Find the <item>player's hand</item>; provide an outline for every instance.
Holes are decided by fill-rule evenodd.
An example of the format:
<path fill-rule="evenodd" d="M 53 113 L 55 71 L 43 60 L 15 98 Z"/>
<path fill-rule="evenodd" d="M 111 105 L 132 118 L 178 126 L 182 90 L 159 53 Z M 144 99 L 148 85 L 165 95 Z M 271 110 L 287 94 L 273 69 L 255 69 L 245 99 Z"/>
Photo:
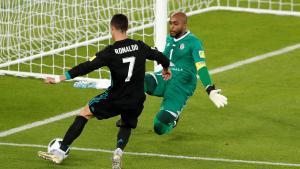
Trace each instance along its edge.
<path fill-rule="evenodd" d="M 51 77 L 47 77 L 44 82 L 47 84 L 55 84 L 55 79 Z"/>
<path fill-rule="evenodd" d="M 228 101 L 227 103 L 227 98 L 224 96 L 220 94 L 221 90 L 222 89 L 215 89 L 215 87 L 213 86 L 209 86 L 207 89 L 208 94 L 209 92 L 209 97 L 212 102 L 216 105 L 216 107 L 220 108 L 221 107 L 225 107 L 223 106 L 227 105 Z"/>
<path fill-rule="evenodd" d="M 164 80 L 169 80 L 171 78 L 172 74 L 169 68 L 163 68 L 162 72 L 162 76 Z"/>
<path fill-rule="evenodd" d="M 44 82 L 47 84 L 55 84 L 61 82 L 61 77 L 59 76 L 55 76 L 57 77 L 52 78 L 54 77 L 47 77 Z"/>

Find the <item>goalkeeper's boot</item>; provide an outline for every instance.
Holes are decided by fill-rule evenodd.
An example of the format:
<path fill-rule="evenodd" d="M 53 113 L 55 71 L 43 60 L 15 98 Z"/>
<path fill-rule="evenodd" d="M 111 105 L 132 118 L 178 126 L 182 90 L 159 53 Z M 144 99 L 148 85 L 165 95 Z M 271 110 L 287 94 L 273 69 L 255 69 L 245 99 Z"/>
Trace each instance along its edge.
<path fill-rule="evenodd" d="M 62 151 L 64 150 L 58 149 L 54 149 L 56 150 L 52 150 L 51 152 L 46 152 L 40 151 L 38 152 L 38 156 L 44 159 L 51 161 L 56 164 L 58 164 L 62 163 L 62 162 L 66 157 L 66 152 Z"/>
<path fill-rule="evenodd" d="M 179 119 L 179 115 L 176 120 L 174 122 L 173 128 L 174 128 L 178 125 Z"/>
<path fill-rule="evenodd" d="M 112 162 L 112 169 L 121 169 L 121 162 L 123 151 L 119 148 L 117 148 L 114 152 Z"/>
<path fill-rule="evenodd" d="M 77 81 L 79 82 L 75 82 L 73 86 L 76 88 L 96 88 L 96 82 L 92 82 L 82 81 Z"/>

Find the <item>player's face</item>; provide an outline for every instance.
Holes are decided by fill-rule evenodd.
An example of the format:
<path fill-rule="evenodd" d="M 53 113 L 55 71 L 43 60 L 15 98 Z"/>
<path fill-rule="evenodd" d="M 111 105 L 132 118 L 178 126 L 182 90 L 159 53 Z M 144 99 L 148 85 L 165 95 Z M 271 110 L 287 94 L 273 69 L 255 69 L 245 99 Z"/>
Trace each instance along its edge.
<path fill-rule="evenodd" d="M 179 37 L 185 32 L 186 28 L 186 24 L 181 20 L 179 18 L 174 16 L 175 17 L 171 17 L 169 23 L 169 32 L 172 37 L 176 37 L 177 38 Z"/>
<path fill-rule="evenodd" d="M 115 31 L 116 31 L 115 27 L 111 25 L 111 33 L 113 41 L 115 38 Z"/>

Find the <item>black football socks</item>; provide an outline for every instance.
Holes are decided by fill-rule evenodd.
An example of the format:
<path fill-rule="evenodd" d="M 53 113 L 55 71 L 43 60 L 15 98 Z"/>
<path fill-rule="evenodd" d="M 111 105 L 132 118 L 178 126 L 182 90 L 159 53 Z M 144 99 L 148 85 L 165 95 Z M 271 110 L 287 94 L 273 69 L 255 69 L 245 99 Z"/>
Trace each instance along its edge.
<path fill-rule="evenodd" d="M 60 147 L 61 150 L 66 151 L 72 143 L 81 133 L 84 127 L 88 120 L 85 117 L 81 116 L 77 116 L 72 124 L 69 128 L 65 135 Z"/>
<path fill-rule="evenodd" d="M 131 128 L 121 127 L 120 126 L 119 131 L 117 137 L 117 148 L 121 148 L 123 151 L 125 147 L 129 140 L 129 138 L 131 134 Z"/>

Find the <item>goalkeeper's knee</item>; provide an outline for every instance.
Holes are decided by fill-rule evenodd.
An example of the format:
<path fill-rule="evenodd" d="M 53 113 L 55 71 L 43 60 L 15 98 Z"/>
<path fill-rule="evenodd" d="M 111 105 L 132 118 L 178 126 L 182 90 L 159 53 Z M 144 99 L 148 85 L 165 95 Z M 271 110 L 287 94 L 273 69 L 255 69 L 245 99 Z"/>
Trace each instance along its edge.
<path fill-rule="evenodd" d="M 157 83 L 154 77 L 155 75 L 148 73 L 145 74 L 144 85 L 144 92 L 150 95 L 152 95 L 154 91 L 157 86 Z"/>
<path fill-rule="evenodd" d="M 164 110 L 161 110 L 156 116 L 154 120 L 154 130 L 156 134 L 161 135 L 169 133 L 173 128 L 174 126 L 174 122 L 176 118 L 173 116 L 168 112 Z"/>

